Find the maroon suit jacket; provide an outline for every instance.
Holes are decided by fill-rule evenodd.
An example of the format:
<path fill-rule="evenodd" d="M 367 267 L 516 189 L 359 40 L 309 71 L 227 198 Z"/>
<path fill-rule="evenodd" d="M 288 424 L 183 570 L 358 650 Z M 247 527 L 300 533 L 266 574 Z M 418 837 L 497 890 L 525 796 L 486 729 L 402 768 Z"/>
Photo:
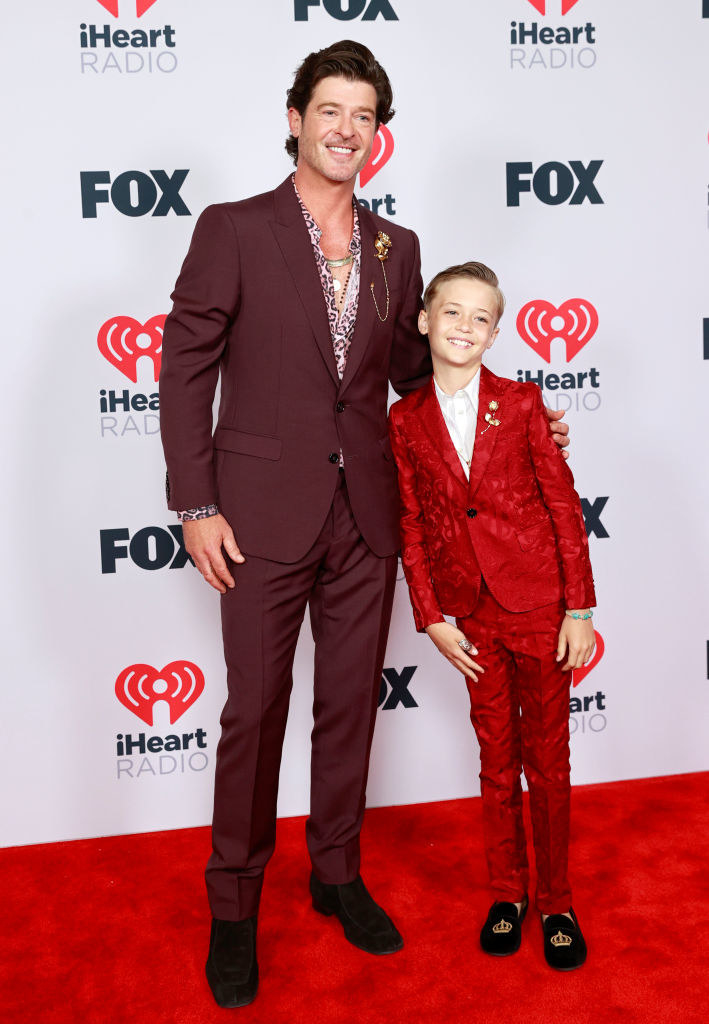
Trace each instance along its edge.
<path fill-rule="evenodd" d="M 402 558 L 418 630 L 441 620 L 443 614 L 464 618 L 472 613 L 479 595 L 481 573 L 494 598 L 510 612 L 528 611 L 564 598 L 567 608 L 585 608 L 596 604 L 582 511 L 571 473 L 551 435 L 539 388 L 533 383 L 519 383 L 496 376 L 483 366 L 480 371 L 479 409 L 470 477 L 467 481 L 440 410 L 432 382 L 393 405 L 390 411 L 390 435 L 399 473 Z M 488 426 L 484 419 L 491 401 L 497 401 L 499 426 Z"/>
<path fill-rule="evenodd" d="M 419 244 L 414 233 L 359 208 L 362 254 L 358 315 L 342 383 L 338 379 L 325 302 L 307 228 L 290 177 L 274 191 L 239 202 L 210 206 L 200 216 L 173 295 L 174 305 L 165 325 L 160 383 L 161 430 L 168 471 L 168 505 L 176 511 L 216 503 L 232 527 L 243 552 L 282 562 L 295 562 L 310 549 L 325 521 L 338 478 L 337 452 L 343 452 L 350 503 L 361 535 L 377 556 L 389 555 L 399 549 L 396 474 L 387 431 L 388 379 L 400 395 L 420 386 L 430 374 L 430 356 L 416 326 L 421 294 Z M 386 308 L 385 284 L 374 246 L 377 231 L 385 230 L 393 240 L 386 268 L 390 294 L 390 312 L 385 324 L 378 319 L 370 289 L 372 281 L 381 312 Z M 221 371 L 221 395 L 216 430 L 212 434 L 212 403 Z"/>

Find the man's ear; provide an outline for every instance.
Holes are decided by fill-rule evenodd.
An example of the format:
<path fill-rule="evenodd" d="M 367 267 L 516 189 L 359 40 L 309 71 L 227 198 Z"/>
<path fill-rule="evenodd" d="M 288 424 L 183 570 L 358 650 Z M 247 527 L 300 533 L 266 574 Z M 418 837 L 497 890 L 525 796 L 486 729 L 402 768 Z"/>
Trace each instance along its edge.
<path fill-rule="evenodd" d="M 418 321 L 418 328 L 420 333 L 424 335 L 428 334 L 428 321 L 427 314 L 425 310 L 421 310 L 419 314 Z"/>
<path fill-rule="evenodd" d="M 294 138 L 298 138 L 300 133 L 302 122 L 302 118 L 299 112 L 294 108 L 289 108 L 287 113 L 290 132 Z"/>

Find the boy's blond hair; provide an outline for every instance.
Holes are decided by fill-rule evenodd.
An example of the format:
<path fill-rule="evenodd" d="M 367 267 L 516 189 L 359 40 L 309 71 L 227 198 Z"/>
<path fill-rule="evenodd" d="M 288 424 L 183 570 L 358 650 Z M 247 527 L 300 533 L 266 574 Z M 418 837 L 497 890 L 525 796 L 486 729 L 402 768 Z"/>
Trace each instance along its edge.
<path fill-rule="evenodd" d="M 450 267 L 436 274 L 427 287 L 423 295 L 424 308 L 428 311 L 441 285 L 446 282 L 458 278 L 471 278 L 489 284 L 495 292 L 497 307 L 497 321 L 501 320 L 505 307 L 505 298 L 499 287 L 497 275 L 488 267 L 484 263 L 470 261 L 463 264 Z"/>

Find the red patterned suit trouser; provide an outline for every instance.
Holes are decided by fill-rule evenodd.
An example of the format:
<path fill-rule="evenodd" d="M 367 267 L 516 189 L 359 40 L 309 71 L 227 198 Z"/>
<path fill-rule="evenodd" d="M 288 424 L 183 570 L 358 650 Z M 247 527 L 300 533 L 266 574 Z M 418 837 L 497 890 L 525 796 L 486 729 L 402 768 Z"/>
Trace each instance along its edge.
<path fill-rule="evenodd" d="M 565 913 L 571 905 L 571 892 L 567 877 L 570 801 L 569 725 L 569 688 L 572 673 L 562 671 L 555 659 L 564 605 L 557 602 L 529 612 L 511 613 L 500 606 L 483 582 L 479 600 L 471 617 L 457 620 L 457 624 L 479 651 L 475 659 L 485 670 L 477 683 L 467 680 L 471 703 L 471 716 L 480 748 L 484 838 L 491 887 L 497 901 L 521 902 L 528 889 L 529 873 L 522 810 L 521 772 L 523 768 L 528 784 L 537 874 L 536 905 L 541 914 Z"/>
<path fill-rule="evenodd" d="M 292 666 L 299 633 L 308 605 L 315 646 L 310 811 L 305 833 L 314 873 L 325 885 L 352 882 L 359 870 L 359 835 L 364 813 L 368 763 L 396 578 L 397 556 L 376 557 L 362 539 L 351 512 L 344 473 L 340 473 L 333 501 L 320 534 L 311 549 L 297 563 L 283 564 L 247 554 L 244 565 L 229 565 L 237 585 L 221 598 L 224 646 L 227 669 L 228 698 L 221 717 L 222 733 L 217 752 L 212 839 L 214 848 L 205 873 L 213 917 L 237 921 L 257 914 L 265 866 L 274 850 L 279 773 L 292 681 Z"/>

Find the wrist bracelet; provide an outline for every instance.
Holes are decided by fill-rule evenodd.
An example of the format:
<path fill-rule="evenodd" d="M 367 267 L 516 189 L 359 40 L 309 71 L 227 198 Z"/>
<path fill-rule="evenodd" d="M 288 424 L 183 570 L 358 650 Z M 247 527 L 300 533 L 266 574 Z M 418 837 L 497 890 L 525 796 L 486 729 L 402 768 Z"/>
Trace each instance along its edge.
<path fill-rule="evenodd" d="M 565 614 L 575 620 L 580 620 L 585 621 L 593 618 L 593 611 L 591 610 L 583 614 L 579 612 L 573 612 L 566 609 Z"/>

